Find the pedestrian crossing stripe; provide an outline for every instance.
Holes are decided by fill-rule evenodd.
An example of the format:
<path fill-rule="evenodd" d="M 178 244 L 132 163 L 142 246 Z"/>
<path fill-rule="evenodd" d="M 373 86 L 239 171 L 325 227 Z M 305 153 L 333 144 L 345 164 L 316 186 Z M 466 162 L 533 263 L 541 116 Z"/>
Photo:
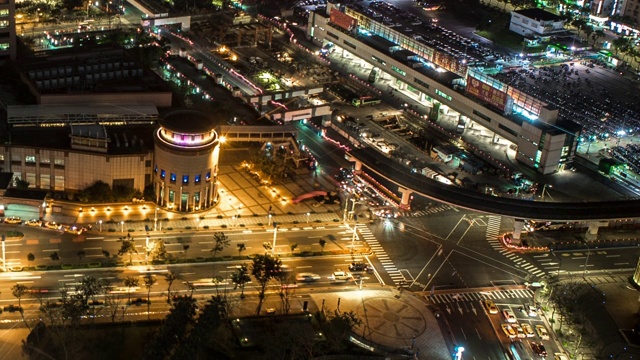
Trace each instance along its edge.
<path fill-rule="evenodd" d="M 440 204 L 440 205 L 432 207 L 428 209 L 414 212 L 400 212 L 399 214 L 400 216 L 409 217 L 420 217 L 424 216 L 438 213 L 450 210 L 459 211 L 454 207 L 448 204 Z"/>
<path fill-rule="evenodd" d="M 451 303 L 465 301 L 478 301 L 488 299 L 492 300 L 513 299 L 526 299 L 533 298 L 534 294 L 533 291 L 526 289 L 517 289 L 515 290 L 500 290 L 484 292 L 455 293 L 451 294 L 434 294 L 427 297 L 432 303 Z"/>
<path fill-rule="evenodd" d="M 357 231 L 360 237 L 368 244 L 372 251 L 378 259 L 389 276 L 395 285 L 399 285 L 406 282 L 405 278 L 397 269 L 393 262 L 389 258 L 384 249 L 377 240 L 373 234 L 367 226 L 358 224 L 357 227 Z"/>

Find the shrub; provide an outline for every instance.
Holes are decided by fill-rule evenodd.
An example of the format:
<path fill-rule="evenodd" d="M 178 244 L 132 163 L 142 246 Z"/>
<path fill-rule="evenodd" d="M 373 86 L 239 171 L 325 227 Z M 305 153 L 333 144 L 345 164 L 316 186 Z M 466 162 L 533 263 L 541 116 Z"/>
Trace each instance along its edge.
<path fill-rule="evenodd" d="M 98 268 L 102 266 L 102 263 L 98 262 L 92 262 L 86 265 L 88 266 L 86 267 L 91 268 Z"/>
<path fill-rule="evenodd" d="M 110 228 L 106 231 L 111 232 L 116 232 L 116 230 L 112 228 Z"/>
<path fill-rule="evenodd" d="M 223 215 L 217 215 L 218 220 L 219 219 L 223 219 Z"/>
<path fill-rule="evenodd" d="M 227 228 L 227 226 L 228 225 L 224 224 L 220 226 L 223 228 Z"/>
<path fill-rule="evenodd" d="M 209 225 L 205 225 L 204 224 L 203 229 L 209 229 Z"/>
<path fill-rule="evenodd" d="M 190 230 L 193 228 L 190 226 L 186 226 L 185 228 L 186 230 Z"/>
<path fill-rule="evenodd" d="M 166 230 L 168 231 L 172 231 L 173 229 L 173 227 L 167 227 Z"/>
<path fill-rule="evenodd" d="M 61 268 L 65 270 L 73 269 L 73 264 L 61 264 Z"/>

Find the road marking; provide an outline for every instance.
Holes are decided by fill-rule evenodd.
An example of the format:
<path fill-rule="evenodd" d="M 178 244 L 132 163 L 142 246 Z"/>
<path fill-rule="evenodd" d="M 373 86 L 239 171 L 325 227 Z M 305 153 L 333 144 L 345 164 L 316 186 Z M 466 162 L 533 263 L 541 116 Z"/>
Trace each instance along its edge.
<path fill-rule="evenodd" d="M 88 237 L 85 239 L 90 240 L 100 240 L 105 238 L 103 237 Z"/>
<path fill-rule="evenodd" d="M 627 265 L 630 263 L 626 262 L 624 263 L 614 263 L 614 265 Z"/>
<path fill-rule="evenodd" d="M 39 240 L 35 239 L 29 239 L 31 240 L 26 240 L 26 244 L 29 245 L 37 245 L 39 244 Z"/>
<path fill-rule="evenodd" d="M 84 250 L 100 250 L 103 248 L 101 247 L 93 247 L 89 248 L 84 248 Z"/>
<path fill-rule="evenodd" d="M 615 257 L 619 257 L 622 255 L 617 254 L 619 255 L 609 255 L 605 256 L 608 258 Z"/>
<path fill-rule="evenodd" d="M 62 240 L 60 239 L 51 239 L 49 240 L 51 244 L 61 243 Z"/>
<path fill-rule="evenodd" d="M 60 250 L 58 249 L 44 249 L 41 251 L 46 252 L 56 252 Z"/>

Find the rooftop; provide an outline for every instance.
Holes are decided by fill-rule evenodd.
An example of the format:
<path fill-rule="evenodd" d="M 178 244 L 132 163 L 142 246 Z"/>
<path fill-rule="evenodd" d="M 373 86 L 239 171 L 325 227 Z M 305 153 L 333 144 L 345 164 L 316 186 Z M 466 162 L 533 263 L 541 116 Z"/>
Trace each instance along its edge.
<path fill-rule="evenodd" d="M 536 8 L 532 8 L 530 9 L 514 10 L 514 12 L 524 16 L 528 18 L 537 20 L 542 21 L 559 21 L 563 19 L 561 17 L 549 12 L 542 9 Z"/>

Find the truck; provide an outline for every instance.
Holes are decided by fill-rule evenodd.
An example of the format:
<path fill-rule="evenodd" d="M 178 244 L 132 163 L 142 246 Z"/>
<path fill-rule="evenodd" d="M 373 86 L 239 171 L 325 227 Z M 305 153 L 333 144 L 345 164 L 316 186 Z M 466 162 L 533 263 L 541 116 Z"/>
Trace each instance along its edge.
<path fill-rule="evenodd" d="M 356 98 L 352 99 L 352 105 L 356 107 L 367 106 L 372 106 L 377 105 L 381 103 L 381 99 L 371 96 L 363 96 Z"/>

